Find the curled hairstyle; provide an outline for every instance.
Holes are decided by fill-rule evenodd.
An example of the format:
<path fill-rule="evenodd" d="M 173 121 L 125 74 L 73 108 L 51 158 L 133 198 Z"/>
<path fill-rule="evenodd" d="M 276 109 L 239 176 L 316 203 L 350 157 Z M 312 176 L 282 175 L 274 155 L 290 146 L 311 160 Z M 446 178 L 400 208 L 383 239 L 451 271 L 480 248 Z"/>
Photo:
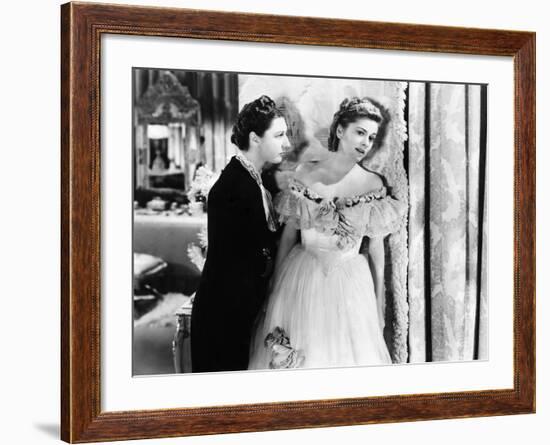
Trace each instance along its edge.
<path fill-rule="evenodd" d="M 360 119 L 365 118 L 375 121 L 379 124 L 377 135 L 373 145 L 373 149 L 379 148 L 383 141 L 387 132 L 387 128 L 390 118 L 388 110 L 377 101 L 367 97 L 361 98 L 354 97 L 346 98 L 340 105 L 339 109 L 334 115 L 329 134 L 328 141 L 328 147 L 329 151 L 338 151 L 339 139 L 336 133 L 339 124 L 345 129 L 350 123 L 355 122 Z"/>
<path fill-rule="evenodd" d="M 263 136 L 265 132 L 270 126 L 273 120 L 278 117 L 283 117 L 282 113 L 277 107 L 274 101 L 266 95 L 262 95 L 261 97 L 245 105 L 238 114 L 237 118 L 232 130 L 231 142 L 237 146 L 240 150 L 245 151 L 249 150 L 249 136 L 251 132 L 255 132 L 259 137 Z"/>

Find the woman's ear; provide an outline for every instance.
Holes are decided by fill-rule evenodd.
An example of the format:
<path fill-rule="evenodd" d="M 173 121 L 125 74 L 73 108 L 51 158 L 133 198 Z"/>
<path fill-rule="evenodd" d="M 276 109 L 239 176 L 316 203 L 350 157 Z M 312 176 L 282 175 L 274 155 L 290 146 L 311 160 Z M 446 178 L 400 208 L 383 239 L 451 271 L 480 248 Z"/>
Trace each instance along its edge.
<path fill-rule="evenodd" d="M 336 131 L 336 136 L 340 139 L 342 138 L 344 130 L 341 124 L 338 124 Z"/>
<path fill-rule="evenodd" d="M 258 144 L 260 141 L 258 135 L 253 131 L 252 130 L 249 134 L 249 147 L 253 144 Z"/>

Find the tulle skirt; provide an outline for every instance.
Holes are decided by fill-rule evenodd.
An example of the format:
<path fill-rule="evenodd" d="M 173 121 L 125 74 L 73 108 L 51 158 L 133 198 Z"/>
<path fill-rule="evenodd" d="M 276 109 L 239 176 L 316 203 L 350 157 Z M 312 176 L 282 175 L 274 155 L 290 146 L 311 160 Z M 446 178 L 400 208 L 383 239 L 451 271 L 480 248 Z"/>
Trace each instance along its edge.
<path fill-rule="evenodd" d="M 391 363 L 380 325 L 372 277 L 366 258 L 355 252 L 330 251 L 307 248 L 298 244 L 291 251 L 275 277 L 272 292 L 258 317 L 252 339 L 249 369 L 290 368 L 319 368 L 387 364 Z"/>

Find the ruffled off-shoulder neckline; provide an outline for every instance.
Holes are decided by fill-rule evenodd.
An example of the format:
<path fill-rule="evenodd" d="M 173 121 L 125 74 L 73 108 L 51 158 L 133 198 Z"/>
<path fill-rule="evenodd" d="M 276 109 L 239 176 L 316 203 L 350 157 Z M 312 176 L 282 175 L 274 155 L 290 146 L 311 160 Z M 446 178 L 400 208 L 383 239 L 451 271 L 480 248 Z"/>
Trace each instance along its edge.
<path fill-rule="evenodd" d="M 337 236 L 340 249 L 352 244 L 365 235 L 370 237 L 384 236 L 397 230 L 402 222 L 402 218 L 406 210 L 406 205 L 388 195 L 385 187 L 370 192 L 349 197 L 338 197 L 330 198 L 324 197 L 298 180 L 294 179 L 289 182 L 289 188 L 276 197 L 276 209 L 279 216 L 279 222 L 287 224 L 290 220 L 295 227 L 302 230 L 314 228 L 320 232 Z"/>
<path fill-rule="evenodd" d="M 331 202 L 340 206 L 351 207 L 369 202 L 373 200 L 379 200 L 385 198 L 387 194 L 386 189 L 383 185 L 378 189 L 360 194 L 353 195 L 348 197 L 340 196 L 336 196 L 331 198 L 323 196 L 318 193 L 298 179 L 292 178 L 289 183 L 289 189 L 295 193 L 303 197 L 316 203 Z"/>

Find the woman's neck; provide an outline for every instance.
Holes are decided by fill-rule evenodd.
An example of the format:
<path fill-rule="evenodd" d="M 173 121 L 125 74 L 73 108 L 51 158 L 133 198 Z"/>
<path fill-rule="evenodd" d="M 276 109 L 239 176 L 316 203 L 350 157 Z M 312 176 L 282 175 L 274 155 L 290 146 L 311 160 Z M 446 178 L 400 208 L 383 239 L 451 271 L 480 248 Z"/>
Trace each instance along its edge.
<path fill-rule="evenodd" d="M 355 158 L 346 155 L 341 151 L 339 150 L 335 152 L 330 152 L 330 156 L 327 160 L 329 164 L 331 170 L 338 173 L 346 173 L 354 167 L 357 162 Z"/>
<path fill-rule="evenodd" d="M 318 165 L 316 180 L 314 182 L 320 182 L 326 186 L 335 184 L 342 180 L 353 168 L 356 164 L 355 160 L 345 156 L 340 152 L 329 152 L 328 156 L 322 161 Z"/>
<path fill-rule="evenodd" d="M 254 167 L 258 173 L 261 173 L 263 167 L 265 163 L 266 162 L 257 155 L 259 154 L 255 152 L 250 150 L 246 151 L 239 150 L 239 154 L 248 160 Z"/>

